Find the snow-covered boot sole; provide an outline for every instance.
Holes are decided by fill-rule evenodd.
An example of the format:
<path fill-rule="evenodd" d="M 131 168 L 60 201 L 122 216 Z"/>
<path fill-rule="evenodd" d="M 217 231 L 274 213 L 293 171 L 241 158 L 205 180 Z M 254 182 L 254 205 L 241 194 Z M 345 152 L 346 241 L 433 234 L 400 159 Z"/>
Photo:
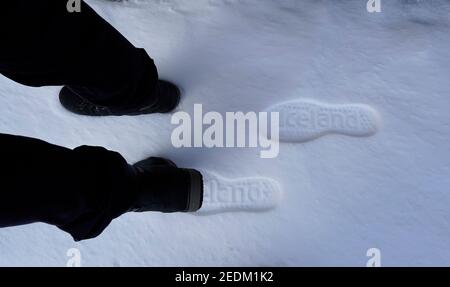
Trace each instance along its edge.
<path fill-rule="evenodd" d="M 359 137 L 366 137 L 375 134 L 379 128 L 379 116 L 376 110 L 367 105 L 359 104 L 343 104 L 337 105 L 321 103 L 314 100 L 305 99 L 301 100 L 282 103 L 269 107 L 266 111 L 279 113 L 280 125 L 279 136 L 279 140 L 283 142 L 303 142 L 315 139 L 328 134 L 338 134 Z"/>
<path fill-rule="evenodd" d="M 276 181 L 270 178 L 264 177 L 248 177 L 229 179 L 207 171 L 202 170 L 204 185 L 203 207 L 195 214 L 202 215 L 206 215 L 227 212 L 262 212 L 271 210 L 276 208 L 282 198 L 282 192 L 281 185 Z"/>

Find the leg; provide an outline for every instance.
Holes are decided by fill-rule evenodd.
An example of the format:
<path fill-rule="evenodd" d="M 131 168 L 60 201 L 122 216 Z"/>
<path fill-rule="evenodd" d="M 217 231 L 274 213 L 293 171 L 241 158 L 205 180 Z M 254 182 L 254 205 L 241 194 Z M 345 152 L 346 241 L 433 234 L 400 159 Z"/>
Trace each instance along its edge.
<path fill-rule="evenodd" d="M 0 134 L 0 179 L 3 185 L 2 196 L 0 203 L 0 227 L 12 226 L 37 222 L 43 222 L 55 225 L 68 232 L 77 240 L 98 236 L 111 220 L 130 209 L 134 192 L 130 167 L 124 159 L 117 153 L 98 147 L 80 147 L 73 150 L 49 144 L 39 140 L 17 136 Z"/>
<path fill-rule="evenodd" d="M 128 211 L 159 211 L 163 212 L 196 211 L 201 207 L 203 192 L 200 175 L 196 171 L 178 168 L 172 164 L 167 164 L 162 160 L 151 158 L 134 166 L 129 165 L 120 154 L 98 147 L 83 146 L 73 150 L 53 145 L 39 140 L 18 136 L 0 134 L 0 180 L 3 186 L 0 203 L 0 227 L 5 227 L 40 222 L 51 224 L 70 233 L 76 241 L 95 237 L 101 233 L 113 219 Z"/>
<path fill-rule="evenodd" d="M 69 13 L 66 8 L 66 0 L 42 0 L 38 1 L 16 0 L 3 3 L 0 13 L 0 33 L 2 37 L 2 43 L 0 47 L 0 72 L 11 79 L 26 85 L 34 86 L 55 85 L 65 85 L 74 89 L 82 90 L 82 96 L 93 103 L 109 106 L 128 106 L 142 102 L 153 103 L 158 95 L 153 91 L 157 88 L 158 78 L 157 71 L 152 59 L 148 56 L 144 50 L 136 48 L 129 42 L 115 29 L 98 15 L 83 1 L 81 13 Z"/>

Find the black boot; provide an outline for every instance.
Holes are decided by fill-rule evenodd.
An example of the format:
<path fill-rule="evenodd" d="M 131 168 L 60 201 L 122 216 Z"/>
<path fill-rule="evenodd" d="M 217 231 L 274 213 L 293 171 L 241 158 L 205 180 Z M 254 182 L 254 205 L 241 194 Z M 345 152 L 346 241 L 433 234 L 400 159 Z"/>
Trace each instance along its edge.
<path fill-rule="evenodd" d="M 95 92 L 86 88 L 80 87 L 72 87 L 66 86 L 60 91 L 59 98 L 62 105 L 68 110 L 76 114 L 92 116 L 111 116 L 134 115 L 157 113 L 168 113 L 175 109 L 179 104 L 181 92 L 177 86 L 167 81 L 159 80 L 155 92 L 157 101 L 151 103 L 145 102 L 136 105 L 117 107 L 105 106 L 96 104 L 88 100 L 87 98 L 93 98 L 89 96 Z"/>
<path fill-rule="evenodd" d="M 133 167 L 136 179 L 137 193 L 135 203 L 131 210 L 137 212 L 151 211 L 170 212 L 194 212 L 201 208 L 203 200 L 203 179 L 201 173 L 195 170 L 178 168 L 173 162 L 162 158 L 156 158 L 152 157 L 137 163 Z"/>

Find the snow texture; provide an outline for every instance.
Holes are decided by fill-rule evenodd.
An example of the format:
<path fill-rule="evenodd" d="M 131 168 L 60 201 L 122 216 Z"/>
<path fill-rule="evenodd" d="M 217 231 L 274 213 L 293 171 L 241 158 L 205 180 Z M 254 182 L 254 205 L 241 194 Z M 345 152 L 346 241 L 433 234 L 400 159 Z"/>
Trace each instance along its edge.
<path fill-rule="evenodd" d="M 65 266 L 68 259 L 66 253 L 69 248 L 79 248 L 84 266 L 365 266 L 368 259 L 365 252 L 372 247 L 380 249 L 382 266 L 450 265 L 450 112 L 450 83 L 450 0 L 382 0 L 382 13 L 367 13 L 365 0 L 133 0 L 122 2 L 91 0 L 89 4 L 135 44 L 146 49 L 155 60 L 162 77 L 178 83 L 185 90 L 180 109 L 191 113 L 195 104 L 202 103 L 204 111 L 233 112 L 263 111 L 280 104 L 313 102 L 322 107 L 356 107 L 368 116 L 368 129 L 361 138 L 347 135 L 362 135 L 355 130 L 335 131 L 321 137 L 295 138 L 297 130 L 291 127 L 295 141 L 281 143 L 279 156 L 274 159 L 261 159 L 257 148 L 173 148 L 170 141 L 171 133 L 170 115 L 94 118 L 73 115 L 63 109 L 56 98 L 60 87 L 29 88 L 0 77 L 0 132 L 31 136 L 69 147 L 86 144 L 103 146 L 120 152 L 132 163 L 151 155 L 168 157 L 181 166 L 203 169 L 210 177 L 205 186 L 209 196 L 205 210 L 199 214 L 127 214 L 114 221 L 104 234 L 93 240 L 78 243 L 52 225 L 36 224 L 0 230 L 0 266 Z M 224 204 L 214 207 L 212 198 L 224 190 L 240 195 L 250 193 L 254 188 L 261 196 L 234 205 Z"/>

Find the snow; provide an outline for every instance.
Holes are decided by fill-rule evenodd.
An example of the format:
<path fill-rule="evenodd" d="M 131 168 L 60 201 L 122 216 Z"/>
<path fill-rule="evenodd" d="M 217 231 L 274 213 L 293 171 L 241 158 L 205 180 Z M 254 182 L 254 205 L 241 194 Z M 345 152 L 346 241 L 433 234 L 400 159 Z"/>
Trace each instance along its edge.
<path fill-rule="evenodd" d="M 232 180 L 243 178 L 262 178 L 279 182 L 284 196 L 276 208 L 263 212 L 228 212 L 205 215 L 180 214 L 168 215 L 154 213 L 125 215 L 113 222 L 103 235 L 93 240 L 75 244 L 68 235 L 51 226 L 36 224 L 0 230 L 0 266 L 66 266 L 68 248 L 79 248 L 85 266 L 366 266 L 366 251 L 371 248 L 379 248 L 383 266 L 450 265 L 450 189 L 450 148 L 449 77 L 450 73 L 450 0 L 382 0 L 382 13 L 367 13 L 365 0 L 245 0 L 133 0 L 122 2 L 91 0 L 90 4 L 136 45 L 145 48 L 156 62 L 162 77 L 175 81 L 183 87 L 184 97 L 180 109 L 192 112 L 194 104 L 201 103 L 204 109 L 224 113 L 230 111 L 260 111 L 284 101 L 310 99 L 330 104 L 364 104 L 377 111 L 381 119 L 380 130 L 374 136 L 356 138 L 343 135 L 327 135 L 309 142 L 280 144 L 280 155 L 274 159 L 260 159 L 258 149 L 173 148 L 170 141 L 171 130 L 170 115 L 94 118 L 72 115 L 61 107 L 56 96 L 60 87 L 28 88 L 0 76 L 0 132 L 26 135 L 69 147 L 86 144 L 99 145 L 121 152 L 131 163 L 151 155 L 169 157 L 181 166 L 198 168 Z"/>

